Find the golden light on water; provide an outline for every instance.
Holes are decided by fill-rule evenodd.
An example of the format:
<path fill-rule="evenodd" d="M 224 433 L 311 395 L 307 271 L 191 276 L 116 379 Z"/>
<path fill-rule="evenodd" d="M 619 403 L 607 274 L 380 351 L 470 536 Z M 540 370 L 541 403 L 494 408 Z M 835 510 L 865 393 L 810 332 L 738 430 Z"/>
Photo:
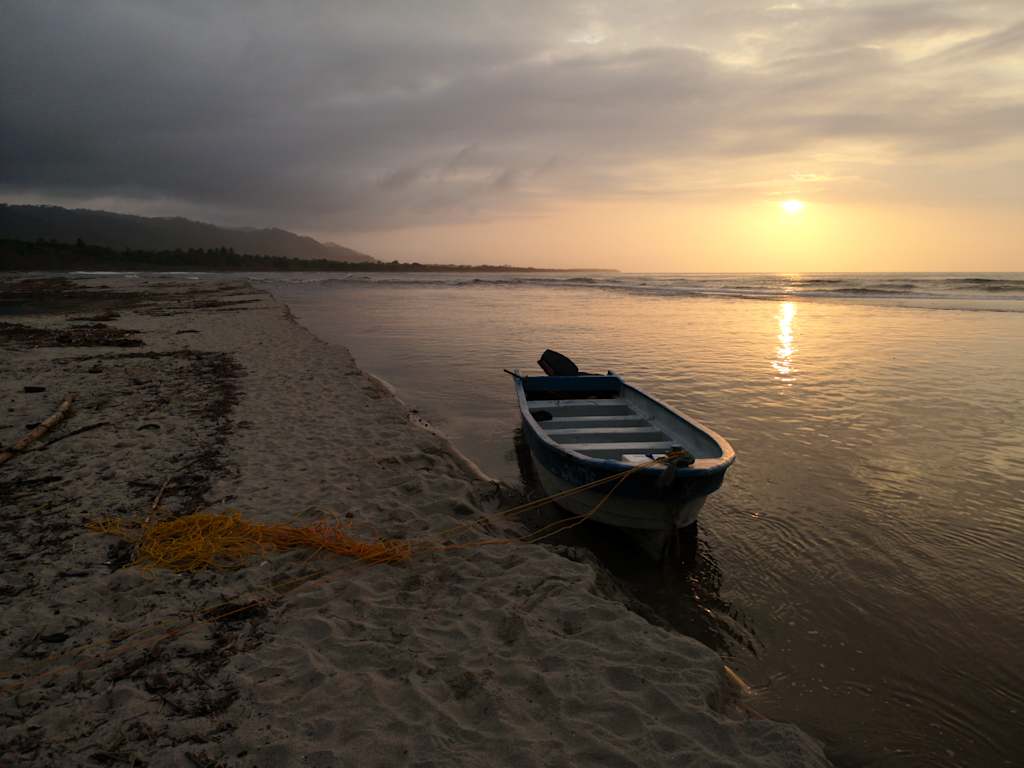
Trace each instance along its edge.
<path fill-rule="evenodd" d="M 796 314 L 796 304 L 792 302 L 782 302 L 779 307 L 779 312 L 777 316 L 778 326 L 776 357 L 771 363 L 776 372 L 782 377 L 787 377 L 793 372 L 792 357 L 795 351 L 793 329 L 793 320 Z"/>
<path fill-rule="evenodd" d="M 801 213 L 806 206 L 803 201 L 796 199 L 789 199 L 782 201 L 779 205 L 788 215 L 795 215 Z"/>

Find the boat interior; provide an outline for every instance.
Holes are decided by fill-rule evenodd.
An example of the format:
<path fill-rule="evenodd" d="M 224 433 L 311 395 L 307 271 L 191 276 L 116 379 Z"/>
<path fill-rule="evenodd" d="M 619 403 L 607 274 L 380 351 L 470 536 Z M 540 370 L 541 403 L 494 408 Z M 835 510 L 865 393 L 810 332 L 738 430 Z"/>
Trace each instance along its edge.
<path fill-rule="evenodd" d="M 676 447 L 684 448 L 697 458 L 721 456 L 717 443 L 704 433 L 675 414 L 626 386 L 615 376 L 575 377 L 573 382 L 556 381 L 559 377 L 532 377 L 524 380 L 524 389 L 530 413 L 549 437 L 563 447 L 594 458 L 615 460 L 633 464 L 643 463 Z"/>

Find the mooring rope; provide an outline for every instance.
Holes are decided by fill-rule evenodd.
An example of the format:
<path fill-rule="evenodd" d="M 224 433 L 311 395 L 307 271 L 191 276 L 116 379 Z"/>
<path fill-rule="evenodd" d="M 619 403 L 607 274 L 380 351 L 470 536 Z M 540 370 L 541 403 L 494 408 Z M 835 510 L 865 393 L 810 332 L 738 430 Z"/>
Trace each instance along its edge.
<path fill-rule="evenodd" d="M 184 573 L 204 568 L 237 568 L 245 558 L 271 549 L 285 550 L 308 546 L 312 551 L 306 562 L 325 551 L 354 558 L 333 569 L 280 580 L 262 589 L 264 597 L 246 601 L 241 598 L 207 607 L 176 623 L 167 618 L 133 630 L 118 641 L 94 641 L 40 660 L 39 664 L 79 657 L 92 648 L 104 648 L 110 652 L 90 660 L 96 667 L 134 649 L 146 647 L 179 635 L 199 625 L 228 619 L 232 615 L 271 604 L 295 589 L 324 581 L 360 564 L 371 566 L 408 560 L 416 552 L 434 552 L 499 544 L 536 543 L 579 525 L 595 515 L 629 476 L 640 470 L 686 456 L 686 452 L 678 450 L 617 473 L 495 513 L 495 517 L 508 518 L 616 481 L 612 487 L 587 513 L 559 520 L 521 537 L 450 543 L 438 539 L 475 527 L 490 518 L 482 516 L 418 540 L 379 539 L 374 542 L 361 542 L 348 535 L 347 526 L 331 525 L 324 520 L 307 527 L 284 524 L 260 524 L 245 520 L 237 509 L 220 514 L 195 513 L 168 521 L 153 521 L 151 513 L 140 527 L 108 517 L 88 523 L 89 530 L 116 535 L 136 543 L 133 563 L 149 570 L 160 567 Z M 73 662 L 60 666 L 48 667 L 35 675 L 5 685 L 10 689 L 19 689 L 64 670 L 85 671 L 89 666 Z M 7 671 L 7 678 L 22 673 L 25 669 Z M 160 634 L 139 637 L 148 631 Z"/>

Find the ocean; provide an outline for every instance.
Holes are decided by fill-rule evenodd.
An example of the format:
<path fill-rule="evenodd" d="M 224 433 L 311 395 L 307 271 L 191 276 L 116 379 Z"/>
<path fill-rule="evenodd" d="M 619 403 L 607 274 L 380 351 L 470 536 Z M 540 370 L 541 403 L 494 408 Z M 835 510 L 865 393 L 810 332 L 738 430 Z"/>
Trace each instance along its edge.
<path fill-rule="evenodd" d="M 391 383 L 399 395 L 490 474 L 512 484 L 524 483 L 523 452 L 517 452 L 518 416 L 506 367 L 532 371 L 545 347 L 570 355 L 583 370 L 616 372 L 727 436 L 739 459 L 701 514 L 701 565 L 695 573 L 668 578 L 608 528 L 580 533 L 630 592 L 661 622 L 712 645 L 756 690 L 750 704 L 765 717 L 793 721 L 825 741 L 839 765 L 1011 765 L 1021 757 L 1018 724 L 1024 712 L 1024 345 L 1024 274 L 716 275 L 542 274 L 253 275 L 289 305 L 300 321 L 322 339 L 348 347 L 362 367 Z"/>
<path fill-rule="evenodd" d="M 465 287 L 469 286 L 546 287 L 561 289 L 585 287 L 640 296 L 683 298 L 690 297 L 714 297 L 770 300 L 807 299 L 857 301 L 890 306 L 988 311 L 1024 312 L 1024 273 L 863 273 L 795 274 L 697 274 L 551 273 L 356 273 L 302 273 L 278 274 L 269 278 L 272 283 L 311 283 L 319 285 L 332 285 L 340 282 L 396 285 Z"/>

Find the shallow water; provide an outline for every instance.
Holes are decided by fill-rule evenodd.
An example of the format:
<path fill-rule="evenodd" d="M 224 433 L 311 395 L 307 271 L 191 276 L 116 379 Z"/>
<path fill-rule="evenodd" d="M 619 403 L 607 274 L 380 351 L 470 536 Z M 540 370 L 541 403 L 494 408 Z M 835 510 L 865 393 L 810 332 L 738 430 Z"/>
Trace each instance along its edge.
<path fill-rule="evenodd" d="M 518 416 L 505 366 L 531 370 L 545 346 L 567 353 L 586 370 L 616 372 L 725 435 L 739 453 L 737 462 L 701 514 L 703 566 L 695 576 L 668 584 L 619 540 L 596 542 L 628 584 L 662 619 L 714 646 L 757 690 L 752 706 L 768 717 L 793 721 L 824 740 L 840 765 L 1015 765 L 1023 753 L 1016 731 L 1024 710 L 1024 312 L 1011 282 L 993 306 L 980 294 L 938 302 L 982 311 L 949 311 L 849 300 L 758 296 L 761 300 L 615 289 L 584 283 L 418 278 L 360 280 L 271 278 L 267 283 L 320 338 L 348 346 L 361 366 L 391 382 L 404 400 L 443 430 L 486 471 L 511 482 L 521 482 L 514 444 Z"/>

